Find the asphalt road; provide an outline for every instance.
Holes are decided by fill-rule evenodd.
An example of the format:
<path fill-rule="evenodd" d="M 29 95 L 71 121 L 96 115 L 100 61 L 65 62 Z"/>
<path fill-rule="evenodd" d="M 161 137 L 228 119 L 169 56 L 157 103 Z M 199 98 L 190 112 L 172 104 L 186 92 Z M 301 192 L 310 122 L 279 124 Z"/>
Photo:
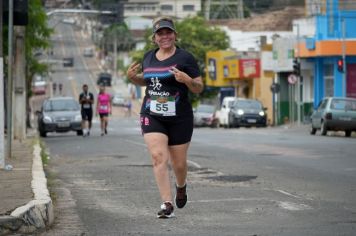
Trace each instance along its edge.
<path fill-rule="evenodd" d="M 138 117 L 124 118 L 119 111 L 110 118 L 109 135 L 101 137 L 99 131 L 99 125 L 96 118 L 90 138 L 77 137 L 74 133 L 50 134 L 44 140 L 51 158 L 46 170 L 55 205 L 56 220 L 53 227 L 40 235 L 244 235 L 248 236 L 255 235 L 356 235 L 356 168 L 355 149 L 356 137 L 346 138 L 336 133 L 325 137 L 320 135 L 310 136 L 306 126 L 288 128 L 284 127 L 253 129 L 217 129 L 203 128 L 195 129 L 189 155 L 188 192 L 190 198 L 186 207 L 175 211 L 176 217 L 168 220 L 157 219 L 156 214 L 161 203 L 153 175 L 150 158 L 139 129 Z M 65 54 L 75 52 L 75 68 L 59 68 L 53 75 L 54 80 L 61 80 L 72 77 L 66 85 L 66 93 L 74 95 L 79 92 L 81 83 L 93 83 L 93 78 L 86 68 L 95 65 L 93 60 L 81 58 L 78 47 L 87 41 L 75 40 L 76 33 L 71 26 L 59 24 L 64 42 L 58 38 L 56 51 Z"/>

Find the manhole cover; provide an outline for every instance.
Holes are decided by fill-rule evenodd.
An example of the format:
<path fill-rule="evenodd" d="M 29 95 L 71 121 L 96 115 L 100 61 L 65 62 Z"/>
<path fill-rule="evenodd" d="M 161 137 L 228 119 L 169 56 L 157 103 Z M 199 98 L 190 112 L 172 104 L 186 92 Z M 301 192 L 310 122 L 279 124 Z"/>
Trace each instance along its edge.
<path fill-rule="evenodd" d="M 245 182 L 253 180 L 257 178 L 257 176 L 239 175 L 223 175 L 219 176 L 214 176 L 204 177 L 207 179 L 222 182 Z"/>

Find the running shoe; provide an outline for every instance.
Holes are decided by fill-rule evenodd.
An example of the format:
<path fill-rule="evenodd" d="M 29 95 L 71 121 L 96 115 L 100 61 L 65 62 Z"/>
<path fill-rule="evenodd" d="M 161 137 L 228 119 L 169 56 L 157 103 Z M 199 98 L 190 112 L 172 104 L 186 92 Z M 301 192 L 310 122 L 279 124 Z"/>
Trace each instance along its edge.
<path fill-rule="evenodd" d="M 169 202 L 165 202 L 161 205 L 161 209 L 157 214 L 157 218 L 161 218 L 164 219 L 174 217 L 174 212 L 173 214 L 174 209 L 173 205 Z"/>
<path fill-rule="evenodd" d="M 175 203 L 177 207 L 178 208 L 182 208 L 186 205 L 187 201 L 187 195 L 186 188 L 186 184 L 182 187 L 178 187 L 176 184 L 176 190 Z"/>

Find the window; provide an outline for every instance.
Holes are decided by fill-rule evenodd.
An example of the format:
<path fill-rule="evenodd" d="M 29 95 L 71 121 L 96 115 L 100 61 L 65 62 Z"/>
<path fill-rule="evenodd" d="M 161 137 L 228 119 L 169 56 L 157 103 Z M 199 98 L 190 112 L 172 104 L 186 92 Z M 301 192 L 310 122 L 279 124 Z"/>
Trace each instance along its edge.
<path fill-rule="evenodd" d="M 173 11 L 173 5 L 169 5 L 167 4 L 165 5 L 161 5 L 161 10 L 164 11 Z"/>
<path fill-rule="evenodd" d="M 325 64 L 324 67 L 323 75 L 324 77 L 324 96 L 326 97 L 330 97 L 334 95 L 334 78 L 333 73 L 334 71 L 333 64 Z"/>
<path fill-rule="evenodd" d="M 183 5 L 183 11 L 194 11 L 195 7 L 194 5 Z"/>
<path fill-rule="evenodd" d="M 347 0 L 339 0 L 339 10 L 356 10 L 356 3 L 355 1 Z"/>

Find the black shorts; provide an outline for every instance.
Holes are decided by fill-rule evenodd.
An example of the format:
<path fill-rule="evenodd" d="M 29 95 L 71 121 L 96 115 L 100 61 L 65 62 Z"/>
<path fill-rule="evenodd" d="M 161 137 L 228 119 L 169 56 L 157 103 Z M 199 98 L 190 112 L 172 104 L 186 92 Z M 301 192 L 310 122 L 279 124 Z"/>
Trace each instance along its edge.
<path fill-rule="evenodd" d="M 82 109 L 81 112 L 82 120 L 86 120 L 90 122 L 92 121 L 93 113 L 92 109 Z"/>
<path fill-rule="evenodd" d="M 109 113 L 99 113 L 100 118 L 107 117 L 109 116 Z"/>
<path fill-rule="evenodd" d="M 143 134 L 155 132 L 166 134 L 168 138 L 168 145 L 177 145 L 184 144 L 190 142 L 192 137 L 193 131 L 193 117 L 186 117 L 182 118 L 172 117 L 165 117 L 163 118 L 145 114 L 143 116 L 142 113 L 140 119 L 141 129 Z"/>

